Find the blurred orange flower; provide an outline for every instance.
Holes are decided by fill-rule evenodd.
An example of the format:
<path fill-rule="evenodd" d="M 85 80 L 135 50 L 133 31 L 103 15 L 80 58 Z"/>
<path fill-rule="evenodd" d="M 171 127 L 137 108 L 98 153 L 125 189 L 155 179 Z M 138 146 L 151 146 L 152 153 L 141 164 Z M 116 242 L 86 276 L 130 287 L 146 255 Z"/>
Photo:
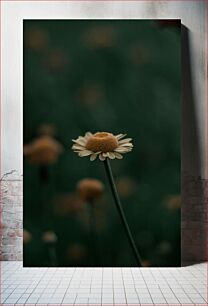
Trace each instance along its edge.
<path fill-rule="evenodd" d="M 47 55 L 46 66 L 47 64 L 48 68 L 54 71 L 62 71 L 67 66 L 68 62 L 68 58 L 63 50 L 59 49 L 53 49 L 55 50 L 50 50 L 50 51 Z"/>
<path fill-rule="evenodd" d="M 37 52 L 40 52 L 46 49 L 48 45 L 49 41 L 49 36 L 46 30 L 45 30 L 41 28 L 28 28 L 25 33 L 25 46 Z"/>
<path fill-rule="evenodd" d="M 98 85 L 94 84 L 87 85 L 85 85 L 81 88 L 79 90 L 76 96 L 77 100 L 82 103 L 88 106 L 93 106 L 99 102 L 100 102 L 101 99 L 103 99 L 103 95 L 104 95 L 102 90 Z"/>
<path fill-rule="evenodd" d="M 147 63 L 149 60 L 149 52 L 148 48 L 142 45 L 135 45 L 130 48 L 130 59 L 132 63 L 136 66 L 138 66 Z"/>
<path fill-rule="evenodd" d="M 102 182 L 96 179 L 86 178 L 81 180 L 80 180 L 77 185 L 77 189 L 81 199 L 85 201 L 88 201 L 100 198 L 100 197 L 103 193 L 104 189 L 104 186 Z"/>
<path fill-rule="evenodd" d="M 66 252 L 66 256 L 70 259 L 77 262 L 81 261 L 86 256 L 87 252 L 85 247 L 81 244 L 73 244 L 69 246 Z"/>
<path fill-rule="evenodd" d="M 87 46 L 93 49 L 97 49 L 108 48 L 114 45 L 115 43 L 115 32 L 112 27 L 108 26 L 98 26 L 100 27 L 95 27 L 90 29 L 85 33 L 84 40 Z"/>
<path fill-rule="evenodd" d="M 52 231 L 46 231 L 43 233 L 42 240 L 46 243 L 55 243 L 57 242 L 57 238 L 56 234 Z"/>
<path fill-rule="evenodd" d="M 34 164 L 51 164 L 56 162 L 60 154 L 63 150 L 63 147 L 58 141 L 51 137 L 46 135 L 44 135 L 32 141 L 33 142 L 24 146 L 24 154 L 27 158 L 30 163 Z"/>
<path fill-rule="evenodd" d="M 181 196 L 179 195 L 171 195 L 169 196 L 168 196 L 165 202 L 166 207 L 170 210 L 177 210 L 181 208 Z"/>
<path fill-rule="evenodd" d="M 25 229 L 23 229 L 23 244 L 27 244 L 31 241 L 32 237 L 31 233 L 27 230 Z"/>
<path fill-rule="evenodd" d="M 123 197 L 127 197 L 133 194 L 137 186 L 136 182 L 131 178 L 127 176 L 125 176 L 118 178 L 116 181 L 116 185 L 120 196 Z"/>
<path fill-rule="evenodd" d="M 166 255 L 170 253 L 172 251 L 172 247 L 170 242 L 168 241 L 162 241 L 157 247 L 156 252 L 157 250 L 158 254 L 162 255 Z"/>
<path fill-rule="evenodd" d="M 142 263 L 142 267 L 150 267 L 151 266 L 151 262 L 148 260 L 143 260 Z"/>
<path fill-rule="evenodd" d="M 64 216 L 69 214 L 73 214 L 78 213 L 82 210 L 83 206 L 83 202 L 77 194 L 69 193 L 70 194 L 65 194 L 57 196 L 54 200 L 54 213 L 59 215 Z"/>

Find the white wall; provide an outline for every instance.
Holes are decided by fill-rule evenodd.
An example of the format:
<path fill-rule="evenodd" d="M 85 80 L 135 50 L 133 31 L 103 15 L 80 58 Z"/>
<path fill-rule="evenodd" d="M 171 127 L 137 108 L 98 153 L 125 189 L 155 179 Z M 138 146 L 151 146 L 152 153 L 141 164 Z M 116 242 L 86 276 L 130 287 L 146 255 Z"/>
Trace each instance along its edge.
<path fill-rule="evenodd" d="M 193 70 L 194 104 L 198 135 L 200 156 L 201 156 L 200 164 L 198 169 L 193 169 L 192 164 L 192 159 L 187 159 L 185 163 L 185 170 L 189 175 L 200 176 L 203 178 L 208 178 L 208 169 L 205 157 L 207 153 L 207 111 L 206 82 L 207 84 L 205 54 L 206 56 L 205 25 L 205 2 L 201 1 L 95 1 L 7 1 L 2 1 L 2 11 L 1 15 L 2 33 L 1 47 L 2 63 L 1 121 L 1 177 L 7 173 L 12 173 L 7 175 L 7 179 L 19 179 L 23 172 L 22 161 L 22 136 L 23 116 L 22 112 L 23 98 L 23 82 L 22 37 L 23 19 L 89 19 L 97 18 L 124 19 L 153 19 L 178 18 L 182 19 L 182 23 L 189 29 L 190 36 L 191 56 L 191 66 Z"/>

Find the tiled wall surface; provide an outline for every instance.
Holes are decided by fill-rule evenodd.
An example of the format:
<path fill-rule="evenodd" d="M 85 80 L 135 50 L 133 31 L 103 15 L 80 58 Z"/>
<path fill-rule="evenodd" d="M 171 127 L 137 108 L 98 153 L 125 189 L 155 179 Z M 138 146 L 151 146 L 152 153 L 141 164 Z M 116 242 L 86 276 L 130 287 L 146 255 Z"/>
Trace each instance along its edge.
<path fill-rule="evenodd" d="M 181 226 L 182 260 L 182 265 L 203 261 L 207 259 L 208 241 L 206 234 L 208 230 L 208 180 L 203 180 L 199 178 L 185 178 L 183 181 L 183 191 L 182 195 L 183 199 L 182 207 Z M 0 260 L 22 260 L 22 232 L 23 210 L 23 184 L 22 180 L 1 180 L 1 187 L 2 192 L 1 197 L 1 214 L 0 229 L 1 237 Z"/>

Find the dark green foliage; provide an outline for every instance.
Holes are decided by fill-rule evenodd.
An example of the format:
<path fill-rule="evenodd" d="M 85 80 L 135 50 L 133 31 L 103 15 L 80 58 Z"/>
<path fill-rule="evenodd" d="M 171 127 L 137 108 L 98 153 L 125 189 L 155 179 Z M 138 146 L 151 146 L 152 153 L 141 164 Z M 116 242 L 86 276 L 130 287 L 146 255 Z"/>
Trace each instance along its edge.
<path fill-rule="evenodd" d="M 180 94 L 180 31 L 175 28 L 165 28 L 150 20 L 74 20 L 40 21 L 24 21 L 24 144 L 29 143 L 37 134 L 38 127 L 44 123 L 53 124 L 57 130 L 57 137 L 66 149 L 56 164 L 50 167 L 50 183 L 46 189 L 48 205 L 53 207 L 55 196 L 75 191 L 77 181 L 85 177 L 98 178 L 106 185 L 105 196 L 95 204 L 101 207 L 101 217 L 96 221 L 102 225 L 97 234 L 97 248 L 96 253 L 101 266 L 135 266 L 135 262 L 112 199 L 102 161 L 89 162 L 89 158 L 79 158 L 70 148 L 72 144 L 71 140 L 87 132 L 106 131 L 114 133 L 126 133 L 133 138 L 134 148 L 132 152 L 125 155 L 123 160 L 116 160 L 111 163 L 116 180 L 127 177 L 133 186 L 125 195 L 121 195 L 121 201 L 134 236 L 144 261 L 153 266 L 180 266 L 180 209 L 169 203 L 170 199 L 180 194 L 180 115 L 181 111 Z M 24 266 L 39 266 L 48 265 L 46 247 L 41 240 L 42 232 L 48 220 L 42 221 L 42 212 L 41 185 L 38 173 L 39 168 L 24 161 L 24 227 L 31 232 L 33 238 L 24 248 Z M 91 266 L 88 229 L 77 215 L 69 214 L 64 216 L 53 213 L 50 216 L 50 224 L 58 236 L 57 249 L 59 266 Z M 71 246 L 75 246 L 75 253 L 66 250 Z M 81 259 L 73 259 L 79 256 L 70 253 L 79 254 Z M 35 45 L 33 35 L 37 35 Z"/>

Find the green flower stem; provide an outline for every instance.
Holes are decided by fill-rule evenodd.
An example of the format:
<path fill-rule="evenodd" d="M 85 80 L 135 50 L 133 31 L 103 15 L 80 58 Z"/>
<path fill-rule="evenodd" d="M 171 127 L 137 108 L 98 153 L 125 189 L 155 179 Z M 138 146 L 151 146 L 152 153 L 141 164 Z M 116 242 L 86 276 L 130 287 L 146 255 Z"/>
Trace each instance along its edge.
<path fill-rule="evenodd" d="M 142 261 L 139 253 L 132 235 L 127 221 L 125 215 L 120 201 L 115 183 L 113 176 L 112 170 L 111 169 L 110 162 L 108 158 L 107 157 L 104 161 L 104 163 L 110 186 L 112 192 L 116 207 L 120 216 L 122 223 L 126 233 L 128 239 L 133 251 L 137 264 L 140 267 L 142 267 Z"/>
<path fill-rule="evenodd" d="M 39 181 L 40 189 L 40 199 L 42 211 L 42 223 L 43 231 L 48 230 L 50 227 L 51 229 L 51 218 L 49 218 L 49 203 L 50 182 L 49 167 L 46 165 L 41 165 L 39 169 L 39 173 L 40 183 Z"/>
<path fill-rule="evenodd" d="M 45 165 L 41 165 L 39 169 L 39 173 L 40 183 L 39 181 L 40 187 L 40 199 L 42 208 L 43 228 L 45 230 L 52 230 L 53 228 L 53 215 L 51 207 L 52 207 L 51 202 L 54 196 L 55 189 L 54 180 L 54 170 L 53 166 Z"/>
<path fill-rule="evenodd" d="M 57 260 L 56 249 L 54 244 L 49 244 L 48 246 L 48 250 L 50 263 L 52 267 L 56 267 L 58 264 Z"/>
<path fill-rule="evenodd" d="M 52 230 L 53 228 L 52 219 L 51 204 L 50 206 L 51 195 L 54 189 L 52 184 L 51 183 L 51 172 L 49 166 L 45 165 L 41 165 L 39 170 L 40 184 L 41 191 L 40 193 L 41 197 L 40 199 L 42 207 L 42 226 L 43 232 L 48 230 Z M 56 248 L 54 243 L 47 243 L 47 246 L 49 259 L 51 266 L 55 267 L 58 266 L 58 262 L 57 257 Z"/>

